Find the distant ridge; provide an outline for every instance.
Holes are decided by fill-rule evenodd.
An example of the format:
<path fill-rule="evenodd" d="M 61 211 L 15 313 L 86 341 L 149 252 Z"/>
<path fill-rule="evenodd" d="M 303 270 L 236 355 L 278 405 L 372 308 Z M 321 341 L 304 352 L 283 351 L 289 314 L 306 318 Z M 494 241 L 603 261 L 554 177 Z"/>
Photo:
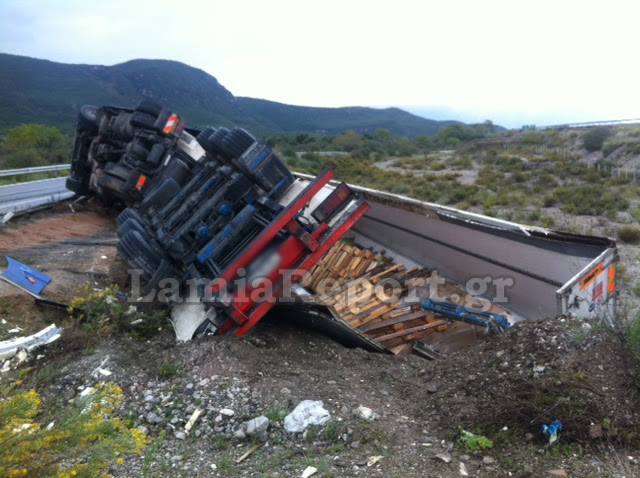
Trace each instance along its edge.
<path fill-rule="evenodd" d="M 245 127 L 260 135 L 301 133 L 340 134 L 350 128 L 362 133 L 373 133 L 379 128 L 389 129 L 393 134 L 409 136 L 434 135 L 443 127 L 454 122 L 429 120 L 396 108 L 377 109 L 365 107 L 321 108 L 288 105 L 266 100 L 235 96 L 218 82 L 216 78 L 201 70 L 176 61 L 138 59 L 111 66 L 66 64 L 20 56 L 0 53 L 0 132 L 23 123 L 41 123 L 56 126 L 66 132 L 73 132 L 77 109 L 83 104 L 135 106 L 144 96 L 173 109 L 184 116 L 192 126 L 217 125 Z"/>

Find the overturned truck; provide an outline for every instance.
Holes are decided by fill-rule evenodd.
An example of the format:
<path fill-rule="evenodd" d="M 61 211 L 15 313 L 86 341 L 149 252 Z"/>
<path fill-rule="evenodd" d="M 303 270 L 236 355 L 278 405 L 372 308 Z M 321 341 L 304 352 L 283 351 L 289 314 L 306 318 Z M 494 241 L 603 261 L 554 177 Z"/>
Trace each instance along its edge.
<path fill-rule="evenodd" d="M 315 177 L 292 174 L 273 150 L 243 129 L 212 128 L 190 129 L 179 115 L 145 99 L 134 109 L 86 106 L 80 110 L 68 188 L 82 195 L 93 194 L 119 201 L 126 207 L 117 218 L 120 254 L 139 272 L 147 289 L 174 287 L 173 298 L 189 293 L 190 304 L 175 300 L 174 323 L 179 338 L 187 340 L 202 333 L 246 333 L 277 301 L 287 306 L 280 312 L 323 328 L 353 344 L 394 353 L 420 349 L 427 357 L 453 352 L 521 320 L 571 313 L 585 318 L 614 315 L 616 302 L 615 269 L 617 255 L 615 242 L 607 238 L 576 235 L 527 226 L 333 181 L 330 169 Z"/>

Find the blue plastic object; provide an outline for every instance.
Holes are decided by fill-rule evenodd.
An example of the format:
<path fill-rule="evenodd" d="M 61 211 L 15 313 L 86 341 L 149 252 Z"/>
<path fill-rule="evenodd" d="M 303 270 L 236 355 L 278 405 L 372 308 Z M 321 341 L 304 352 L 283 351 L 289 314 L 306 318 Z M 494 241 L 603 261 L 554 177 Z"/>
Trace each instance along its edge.
<path fill-rule="evenodd" d="M 45 287 L 51 282 L 51 278 L 43 273 L 39 272 L 20 262 L 8 256 L 5 256 L 8 263 L 8 267 L 2 274 L 2 276 L 19 286 L 35 294 L 40 294 Z"/>
<path fill-rule="evenodd" d="M 479 311 L 461 306 L 452 303 L 440 301 L 434 301 L 431 299 L 424 299 L 420 305 L 423 309 L 432 311 L 436 313 L 452 320 L 456 320 L 484 327 L 494 325 L 500 332 L 504 332 L 510 325 L 508 321 L 504 315 L 487 312 Z"/>
<path fill-rule="evenodd" d="M 553 444 L 557 441 L 558 437 L 558 433 L 562 430 L 562 423 L 558 418 L 550 425 L 543 424 L 542 429 L 543 433 L 549 437 L 549 444 Z"/>

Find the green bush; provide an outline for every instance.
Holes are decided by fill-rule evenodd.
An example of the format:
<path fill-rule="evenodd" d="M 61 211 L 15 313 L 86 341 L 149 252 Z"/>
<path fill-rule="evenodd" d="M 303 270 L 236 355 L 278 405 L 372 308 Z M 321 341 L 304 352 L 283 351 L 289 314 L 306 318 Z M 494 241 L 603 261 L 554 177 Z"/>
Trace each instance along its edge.
<path fill-rule="evenodd" d="M 631 323 L 631 324 L 628 330 L 627 335 L 627 340 L 628 346 L 632 353 L 640 360 L 640 316 Z"/>
<path fill-rule="evenodd" d="M 617 233 L 619 238 L 624 242 L 631 244 L 635 244 L 640 242 L 640 228 L 635 226 L 623 226 L 618 229 Z"/>
<path fill-rule="evenodd" d="M 605 140 L 613 134 L 610 128 L 606 127 L 596 127 L 591 129 L 584 135 L 583 140 L 585 149 L 591 152 L 597 151 L 601 149 Z"/>

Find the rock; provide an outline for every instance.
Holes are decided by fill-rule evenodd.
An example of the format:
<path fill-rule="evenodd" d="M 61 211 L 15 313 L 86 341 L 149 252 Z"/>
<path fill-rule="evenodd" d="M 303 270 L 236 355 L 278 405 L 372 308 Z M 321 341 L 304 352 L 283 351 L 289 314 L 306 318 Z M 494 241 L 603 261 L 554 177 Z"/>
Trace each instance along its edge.
<path fill-rule="evenodd" d="M 460 461 L 459 466 L 459 472 L 461 476 L 468 476 L 469 474 L 464 463 Z"/>
<path fill-rule="evenodd" d="M 361 418 L 370 421 L 376 420 L 379 416 L 377 413 L 373 412 L 373 410 L 367 407 L 361 406 L 360 406 L 355 410 L 355 414 Z"/>
<path fill-rule="evenodd" d="M 246 434 L 244 427 L 241 427 L 236 430 L 233 433 L 234 438 L 239 439 L 245 439 L 247 435 Z"/>
<path fill-rule="evenodd" d="M 163 423 L 164 419 L 155 413 L 154 412 L 150 412 L 145 415 L 145 418 L 148 423 L 155 424 L 159 424 Z"/>
<path fill-rule="evenodd" d="M 590 429 L 589 434 L 591 439 L 597 439 L 602 437 L 603 436 L 603 432 L 602 425 L 600 424 L 595 424 L 590 427 Z"/>
<path fill-rule="evenodd" d="M 495 463 L 495 461 L 492 457 L 488 456 L 484 456 L 482 460 L 483 464 L 487 465 L 491 465 Z"/>
<path fill-rule="evenodd" d="M 224 408 L 219 411 L 220 415 L 226 416 L 227 417 L 231 417 L 235 415 L 235 413 L 233 410 L 226 408 Z"/>
<path fill-rule="evenodd" d="M 426 389 L 429 394 L 433 394 L 437 392 L 438 391 L 438 387 L 436 383 L 431 382 L 426 384 Z"/>
<path fill-rule="evenodd" d="M 179 431 L 174 433 L 175 438 L 181 440 L 185 440 L 186 438 L 186 434 L 183 432 Z"/>
<path fill-rule="evenodd" d="M 563 477 L 567 477 L 568 475 L 566 471 L 562 469 L 554 469 L 552 470 L 548 470 L 548 473 L 553 476 Z"/>
<path fill-rule="evenodd" d="M 523 465 L 523 475 L 526 476 L 531 476 L 533 473 L 533 467 L 529 464 L 527 463 Z"/>
<path fill-rule="evenodd" d="M 449 464 L 452 460 L 451 454 L 445 451 L 434 455 L 433 458 L 441 461 L 447 464 Z"/>
<path fill-rule="evenodd" d="M 264 416 L 260 416 L 246 422 L 246 433 L 249 437 L 260 433 L 267 430 L 269 426 L 269 419 Z"/>
<path fill-rule="evenodd" d="M 182 460 L 182 457 L 178 455 L 175 455 L 171 457 L 170 461 L 174 463 Z"/>

